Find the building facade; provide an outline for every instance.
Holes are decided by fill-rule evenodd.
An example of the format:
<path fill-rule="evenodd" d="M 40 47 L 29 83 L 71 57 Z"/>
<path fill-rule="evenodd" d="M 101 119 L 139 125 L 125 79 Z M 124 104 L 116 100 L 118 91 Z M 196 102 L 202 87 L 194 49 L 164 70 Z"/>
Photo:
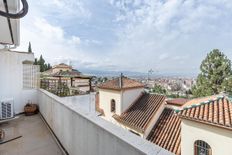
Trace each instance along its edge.
<path fill-rule="evenodd" d="M 61 64 L 53 66 L 50 70 L 43 72 L 41 78 L 41 87 L 50 91 L 56 91 L 60 85 L 66 88 L 66 92 L 62 95 L 57 94 L 57 95 L 62 96 L 66 94 L 67 95 L 72 95 L 83 94 L 87 93 L 91 91 L 91 78 L 93 77 L 84 75 L 82 73 L 77 70 L 73 69 L 72 66 L 67 65 L 63 63 L 61 63 Z"/>
<path fill-rule="evenodd" d="M 166 100 L 165 96 L 157 94 L 148 94 L 143 92 L 143 85 L 136 81 L 123 76 L 107 81 L 99 86 L 99 98 L 98 109 L 101 113 L 101 117 L 137 135 L 178 155 L 231 155 L 232 153 L 230 146 L 232 143 L 232 104 L 229 98 L 224 95 L 217 95 L 189 100 L 183 99 L 178 99 Z"/>

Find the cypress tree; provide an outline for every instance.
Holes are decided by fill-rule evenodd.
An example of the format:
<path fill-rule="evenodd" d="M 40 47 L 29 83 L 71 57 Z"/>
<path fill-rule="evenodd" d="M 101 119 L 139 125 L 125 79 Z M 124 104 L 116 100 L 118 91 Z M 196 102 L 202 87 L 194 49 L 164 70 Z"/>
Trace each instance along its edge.
<path fill-rule="evenodd" d="M 231 90 L 230 85 L 232 85 L 231 78 L 232 73 L 231 68 L 231 61 L 221 52 L 217 49 L 212 50 L 203 61 L 200 67 L 200 73 L 198 76 L 196 85 L 192 88 L 192 92 L 195 97 L 199 97 L 208 96 L 220 93 L 220 92 L 227 91 L 229 92 Z"/>
<path fill-rule="evenodd" d="M 28 52 L 28 53 L 32 53 L 31 41 L 30 43 L 29 41 Z"/>

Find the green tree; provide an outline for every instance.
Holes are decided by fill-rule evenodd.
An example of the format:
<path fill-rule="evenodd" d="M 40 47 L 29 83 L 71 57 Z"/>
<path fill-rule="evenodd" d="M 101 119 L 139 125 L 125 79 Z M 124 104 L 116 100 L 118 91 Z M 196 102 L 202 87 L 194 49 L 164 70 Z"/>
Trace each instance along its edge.
<path fill-rule="evenodd" d="M 224 88 L 226 93 L 228 93 L 231 97 L 232 95 L 232 76 L 229 76 L 231 77 L 226 78 L 225 83 L 224 81 L 223 86 Z"/>
<path fill-rule="evenodd" d="M 53 67 L 49 64 L 51 63 L 48 63 L 47 68 L 47 70 L 51 69 Z"/>
<path fill-rule="evenodd" d="M 200 74 L 198 75 L 196 85 L 192 87 L 192 92 L 195 97 L 200 97 L 212 95 L 217 94 L 223 91 L 228 91 L 231 89 L 228 84 L 229 84 L 231 78 L 230 78 L 232 74 L 231 67 L 231 61 L 221 52 L 217 49 L 212 50 L 203 61 L 200 67 Z M 231 83 L 232 85 L 232 80 Z"/>
<path fill-rule="evenodd" d="M 162 94 L 166 94 L 167 93 L 166 89 L 159 85 L 155 84 L 153 88 L 152 88 L 150 92 L 153 93 Z"/>
<path fill-rule="evenodd" d="M 28 52 L 28 53 L 32 53 L 31 41 L 30 43 L 29 41 Z"/>
<path fill-rule="evenodd" d="M 38 65 L 38 61 L 37 58 L 35 58 L 34 65 Z"/>
<path fill-rule="evenodd" d="M 42 55 L 41 54 L 39 60 L 36 58 L 35 57 L 34 65 L 39 65 L 40 67 L 40 72 L 43 72 L 52 68 L 51 64 L 49 63 L 45 63 L 45 61 Z"/>
<path fill-rule="evenodd" d="M 44 72 L 46 70 L 45 65 L 45 60 L 44 60 L 42 55 L 41 54 L 38 62 L 38 65 L 40 65 L 40 72 Z"/>

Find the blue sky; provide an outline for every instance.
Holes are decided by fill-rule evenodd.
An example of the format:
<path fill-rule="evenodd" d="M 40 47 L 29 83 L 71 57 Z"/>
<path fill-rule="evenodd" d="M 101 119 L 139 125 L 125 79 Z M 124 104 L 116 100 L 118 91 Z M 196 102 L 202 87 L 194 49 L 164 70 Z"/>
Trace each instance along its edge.
<path fill-rule="evenodd" d="M 126 70 L 140 72 L 146 72 L 152 68 L 156 73 L 193 75 L 197 73 L 201 62 L 208 52 L 215 48 L 217 48 L 224 52 L 232 60 L 232 0 L 130 0 L 99 0 L 95 1 L 91 0 L 28 0 L 30 8 L 29 13 L 26 17 L 21 20 L 21 44 L 18 50 L 27 50 L 28 42 L 31 41 L 33 50 L 36 56 L 43 54 L 46 60 L 54 64 L 62 62 L 70 63 L 80 70 L 94 70 L 117 71 Z"/>

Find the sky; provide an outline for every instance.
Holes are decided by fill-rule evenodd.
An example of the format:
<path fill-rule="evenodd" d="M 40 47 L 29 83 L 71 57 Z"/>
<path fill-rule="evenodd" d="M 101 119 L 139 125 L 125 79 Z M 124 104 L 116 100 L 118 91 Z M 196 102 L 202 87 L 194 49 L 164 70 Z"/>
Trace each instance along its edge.
<path fill-rule="evenodd" d="M 216 48 L 220 50 L 232 60 L 232 0 L 128 0 L 28 0 L 29 6 L 29 14 L 21 20 L 21 44 L 17 50 L 27 51 L 29 41 L 31 42 L 33 51 L 38 58 L 41 54 L 47 61 L 54 65 L 62 62 L 70 64 L 81 71 L 87 70 L 118 71 L 147 72 L 151 69 L 157 74 L 197 75 L 201 62 L 210 51 Z"/>

